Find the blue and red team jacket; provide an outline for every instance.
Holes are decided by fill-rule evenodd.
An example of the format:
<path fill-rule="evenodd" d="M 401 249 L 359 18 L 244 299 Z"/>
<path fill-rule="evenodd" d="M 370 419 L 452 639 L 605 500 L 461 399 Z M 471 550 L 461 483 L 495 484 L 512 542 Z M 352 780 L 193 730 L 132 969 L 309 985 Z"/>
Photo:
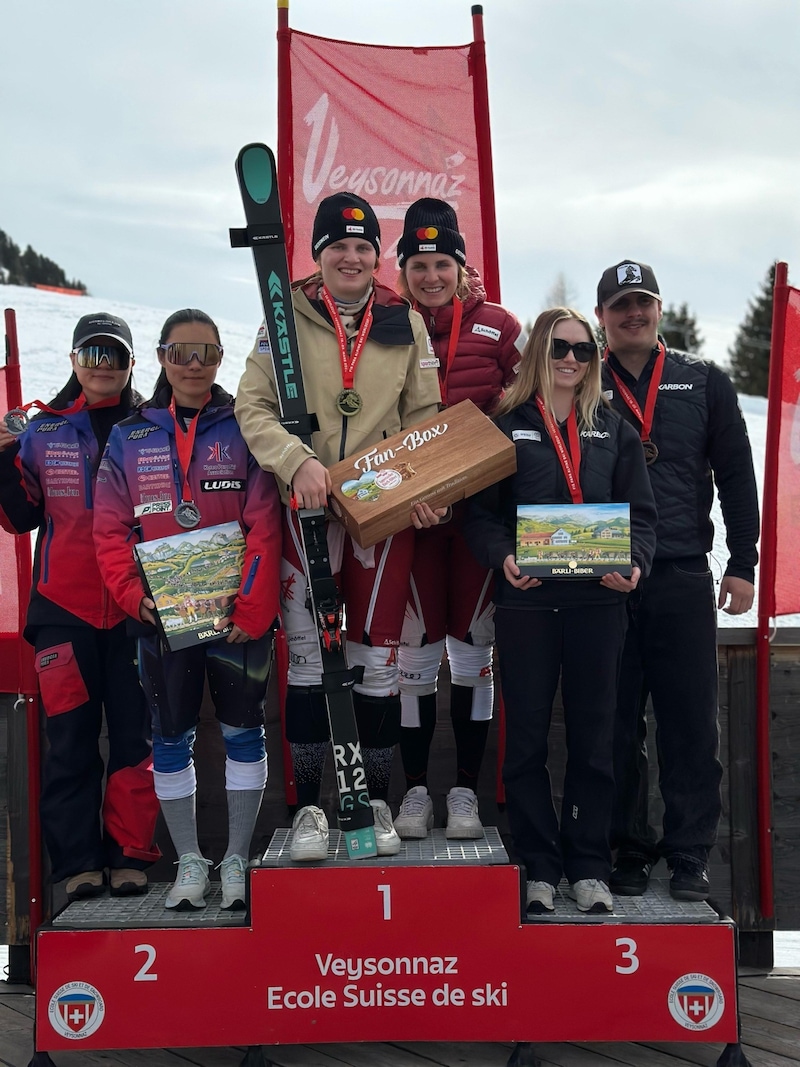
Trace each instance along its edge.
<path fill-rule="evenodd" d="M 175 509 L 184 497 L 183 480 L 176 445 L 174 420 L 168 406 L 171 392 L 167 389 L 137 413 L 113 427 L 97 476 L 94 525 L 95 546 L 100 570 L 114 598 L 126 614 L 138 620 L 141 600 L 146 593 L 135 563 L 132 544 L 185 532 L 175 519 Z M 230 619 L 254 640 L 266 634 L 278 614 L 281 547 L 281 509 L 274 476 L 262 470 L 248 450 L 234 416 L 232 397 L 214 384 L 210 400 L 199 415 L 188 473 L 189 493 L 202 515 L 196 530 L 238 520 L 247 542 L 241 583 Z"/>
<path fill-rule="evenodd" d="M 10 533 L 21 534 L 40 527 L 35 556 L 34 581 L 28 616 L 28 626 L 71 622 L 58 611 L 59 607 L 88 625 L 100 629 L 110 629 L 126 617 L 105 587 L 92 546 L 94 490 L 93 482 L 99 448 L 89 413 L 101 407 L 118 406 L 118 398 L 89 407 L 81 396 L 66 412 L 41 405 L 42 413 L 34 418 L 20 439 L 18 451 L 9 448 L 0 454 L 0 525 Z"/>

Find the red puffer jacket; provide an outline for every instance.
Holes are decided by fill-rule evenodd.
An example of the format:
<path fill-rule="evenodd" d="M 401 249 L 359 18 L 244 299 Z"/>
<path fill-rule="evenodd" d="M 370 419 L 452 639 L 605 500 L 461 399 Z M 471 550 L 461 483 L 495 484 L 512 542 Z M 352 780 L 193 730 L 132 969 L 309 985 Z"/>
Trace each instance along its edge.
<path fill-rule="evenodd" d="M 482 410 L 488 412 L 501 391 L 512 381 L 526 337 L 516 316 L 499 305 L 488 302 L 480 276 L 472 267 L 467 267 L 471 291 L 464 301 L 461 326 L 454 356 L 448 369 L 448 352 L 454 308 L 452 304 L 432 309 L 416 305 L 428 328 L 439 364 L 439 373 L 443 401 L 448 407 L 469 398 Z"/>

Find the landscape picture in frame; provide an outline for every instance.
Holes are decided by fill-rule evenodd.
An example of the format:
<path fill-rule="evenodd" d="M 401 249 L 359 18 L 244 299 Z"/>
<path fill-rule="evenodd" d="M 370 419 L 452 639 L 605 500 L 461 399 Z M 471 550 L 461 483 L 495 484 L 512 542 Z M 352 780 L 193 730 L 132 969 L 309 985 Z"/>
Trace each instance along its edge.
<path fill-rule="evenodd" d="M 614 571 L 628 578 L 631 573 L 630 506 L 626 503 L 589 504 L 518 505 L 517 510 L 516 533 L 516 561 L 522 573 L 541 578 L 597 578 Z"/>
<path fill-rule="evenodd" d="M 215 624 L 229 615 L 240 586 L 245 547 L 245 540 L 238 522 L 234 521 L 200 529 L 182 531 L 176 534 L 134 545 L 137 563 L 150 597 L 155 603 L 159 631 L 171 652 L 226 637 L 231 627 L 216 631 Z"/>

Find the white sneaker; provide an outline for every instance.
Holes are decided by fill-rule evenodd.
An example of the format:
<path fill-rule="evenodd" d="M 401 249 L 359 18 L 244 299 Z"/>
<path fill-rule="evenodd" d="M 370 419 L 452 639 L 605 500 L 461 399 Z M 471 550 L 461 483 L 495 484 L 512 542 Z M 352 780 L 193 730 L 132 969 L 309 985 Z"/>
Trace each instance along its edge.
<path fill-rule="evenodd" d="M 476 795 L 471 789 L 464 787 L 453 787 L 449 792 L 447 798 L 447 806 L 448 816 L 445 834 L 448 839 L 477 839 L 483 837 L 484 829 L 481 823 L 478 812 L 478 801 Z"/>
<path fill-rule="evenodd" d="M 402 800 L 398 815 L 394 820 L 394 827 L 401 839 L 424 839 L 433 825 L 434 819 L 432 801 L 425 786 L 416 786 L 409 789 Z"/>
<path fill-rule="evenodd" d="M 594 879 L 582 879 L 569 886 L 569 896 L 575 900 L 579 911 L 587 913 L 604 913 L 613 911 L 613 899 L 608 886 L 605 882 Z"/>
<path fill-rule="evenodd" d="M 207 870 L 211 862 L 193 852 L 181 855 L 177 862 L 178 872 L 175 882 L 168 894 L 165 903 L 165 908 L 185 911 L 193 908 L 200 909 L 206 906 L 205 897 L 211 888 Z"/>
<path fill-rule="evenodd" d="M 291 861 L 321 861 L 327 859 L 329 840 L 329 829 L 326 815 L 319 807 L 311 805 L 299 809 L 293 820 L 290 850 Z"/>
<path fill-rule="evenodd" d="M 246 877 L 247 860 L 240 855 L 234 854 L 222 861 L 219 867 L 222 891 L 222 899 L 221 908 L 225 910 L 241 910 L 245 909 Z"/>
<path fill-rule="evenodd" d="M 401 841 L 394 827 L 390 810 L 386 802 L 378 799 L 374 799 L 369 802 L 373 809 L 374 825 L 378 856 L 387 856 L 396 855 L 401 850 Z"/>
<path fill-rule="evenodd" d="M 546 912 L 555 912 L 554 902 L 555 886 L 543 881 L 529 880 L 526 884 L 526 911 L 531 914 L 542 914 Z"/>

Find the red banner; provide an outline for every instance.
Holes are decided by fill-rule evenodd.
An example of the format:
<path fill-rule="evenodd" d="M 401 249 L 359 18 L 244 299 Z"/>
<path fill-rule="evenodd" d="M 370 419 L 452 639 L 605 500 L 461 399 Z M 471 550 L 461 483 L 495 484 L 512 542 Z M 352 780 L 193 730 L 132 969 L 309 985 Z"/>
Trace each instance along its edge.
<path fill-rule="evenodd" d="M 386 284 L 395 284 L 396 248 L 406 208 L 425 195 L 446 200 L 457 212 L 470 263 L 483 273 L 484 251 L 478 129 L 474 104 L 476 48 L 481 48 L 477 61 L 482 61 L 482 42 L 456 47 L 415 48 L 368 45 L 331 40 L 284 29 L 279 36 L 284 44 L 288 35 L 289 61 L 281 70 L 279 111 L 291 128 L 280 131 L 279 163 L 292 278 L 312 273 L 311 238 L 313 220 L 319 201 L 337 191 L 351 191 L 370 201 L 380 222 L 382 234 L 382 278 Z"/>
<path fill-rule="evenodd" d="M 775 559 L 775 593 L 774 616 L 800 612 L 800 571 L 797 553 L 797 533 L 800 528 L 800 290 L 788 287 L 785 304 L 781 383 L 779 403 L 779 425 L 776 463 L 777 493 Z M 776 417 L 770 403 L 770 418 Z"/>

